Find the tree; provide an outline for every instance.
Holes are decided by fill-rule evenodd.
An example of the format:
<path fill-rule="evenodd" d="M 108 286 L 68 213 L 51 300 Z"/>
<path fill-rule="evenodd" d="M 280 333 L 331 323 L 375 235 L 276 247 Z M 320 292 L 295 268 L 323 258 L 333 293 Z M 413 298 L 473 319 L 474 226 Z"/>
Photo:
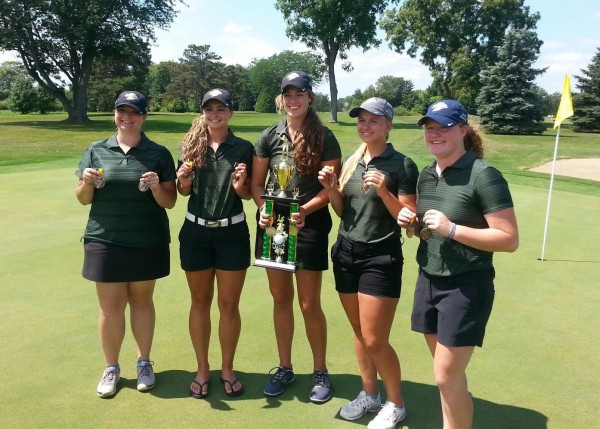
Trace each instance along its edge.
<path fill-rule="evenodd" d="M 167 103 L 179 105 L 182 102 L 187 105 L 187 110 L 199 111 L 202 97 L 209 89 L 220 86 L 221 80 L 220 75 L 225 65 L 220 62 L 221 57 L 210 50 L 210 45 L 199 45 L 191 44 L 183 51 L 183 57 L 179 59 L 179 63 L 172 69 L 171 82 L 167 87 L 165 97 Z"/>
<path fill-rule="evenodd" d="M 476 99 L 481 124 L 488 132 L 498 134 L 540 134 L 545 130 L 543 113 L 540 99 L 533 83 L 536 77 L 545 72 L 545 69 L 534 69 L 533 65 L 537 59 L 542 42 L 538 39 L 535 32 L 521 29 L 508 31 L 498 55 L 499 58 L 497 62 L 483 70 L 481 78 L 482 89 Z"/>
<path fill-rule="evenodd" d="M 144 90 L 143 86 L 146 80 L 149 66 L 151 63 L 151 55 L 148 45 L 140 53 L 137 45 L 131 45 L 129 49 L 124 49 L 115 55 L 107 57 L 103 55 L 98 56 L 94 62 L 93 69 L 88 89 L 88 109 L 92 111 L 109 111 L 113 109 L 115 100 L 120 92 L 127 90 Z"/>
<path fill-rule="evenodd" d="M 13 61 L 8 61 L 0 64 L 0 110 L 5 110 L 10 109 L 8 98 L 9 98 L 10 93 L 18 78 L 27 78 L 29 76 L 23 65 L 19 62 Z"/>
<path fill-rule="evenodd" d="M 498 50 L 502 44 L 507 28 L 533 30 L 540 17 L 539 13 L 530 14 L 529 7 L 523 5 L 525 0 L 407 0 L 396 10 L 387 10 L 381 24 L 391 45 L 399 53 L 405 52 L 414 58 L 420 55 L 420 61 L 429 68 L 436 84 L 442 92 L 437 94 L 446 98 L 460 99 L 467 108 L 473 108 L 475 97 L 481 85 L 479 81 L 480 72 L 483 67 L 496 62 Z"/>
<path fill-rule="evenodd" d="M 596 133 L 600 133 L 600 47 L 597 51 L 588 69 L 580 69 L 583 75 L 579 76 L 575 76 L 578 82 L 575 86 L 581 91 L 573 96 L 574 115 L 572 119 L 572 126 L 573 130 L 579 132 Z"/>
<path fill-rule="evenodd" d="M 342 60 L 347 60 L 347 51 L 353 47 L 360 47 L 365 51 L 373 47 L 379 46 L 381 42 L 376 36 L 377 18 L 384 10 L 389 0 L 363 0 L 343 1 L 321 0 L 277 0 L 275 6 L 283 13 L 287 26 L 286 34 L 292 40 L 299 40 L 306 44 L 310 49 L 322 51 L 325 55 L 327 65 L 330 91 L 331 109 L 330 121 L 337 122 L 337 97 L 338 93 L 334 67 L 338 57 Z M 350 71 L 352 66 L 348 61 L 343 66 L 343 70 Z"/>
<path fill-rule="evenodd" d="M 411 108 L 414 103 L 412 96 L 414 86 L 412 82 L 401 77 L 396 77 L 387 75 L 379 78 L 374 85 L 368 87 L 364 92 L 364 100 L 373 97 L 380 97 L 386 99 L 394 108 L 402 106 L 409 108 Z"/>
<path fill-rule="evenodd" d="M 255 110 L 262 113 L 275 112 L 275 105 L 274 101 L 276 97 L 281 91 L 280 84 L 283 77 L 292 70 L 301 70 L 306 72 L 312 77 L 313 83 L 313 88 L 321 82 L 326 71 L 326 69 L 318 55 L 310 52 L 304 52 L 300 53 L 287 50 L 264 59 L 256 59 L 251 62 L 249 69 L 250 82 L 252 90 L 256 96 L 256 103 Z"/>
<path fill-rule="evenodd" d="M 164 107 L 164 97 L 168 86 L 172 80 L 173 70 L 176 66 L 177 63 L 173 61 L 169 61 L 165 62 L 161 62 L 150 66 L 144 87 L 148 98 L 150 109 L 152 111 L 161 111 Z"/>
<path fill-rule="evenodd" d="M 68 113 L 68 121 L 81 123 L 88 120 L 87 113 L 88 87 L 92 73 L 94 60 L 100 55 L 107 57 L 117 54 L 125 46 L 132 44 L 139 46 L 139 52 L 150 41 L 155 41 L 154 32 L 156 28 L 165 29 L 175 16 L 174 5 L 181 0 L 122 0 L 118 2 L 111 0 L 3 0 L 0 4 L 0 49 L 17 51 L 30 76 L 43 88 L 60 102 Z M 67 81 L 70 87 L 71 97 L 67 93 Z"/>
<path fill-rule="evenodd" d="M 12 86 L 7 100 L 9 109 L 22 114 L 28 114 L 36 111 L 43 114 L 55 109 L 55 100 L 43 91 L 39 86 L 35 86 L 33 80 L 28 76 L 18 76 Z"/>

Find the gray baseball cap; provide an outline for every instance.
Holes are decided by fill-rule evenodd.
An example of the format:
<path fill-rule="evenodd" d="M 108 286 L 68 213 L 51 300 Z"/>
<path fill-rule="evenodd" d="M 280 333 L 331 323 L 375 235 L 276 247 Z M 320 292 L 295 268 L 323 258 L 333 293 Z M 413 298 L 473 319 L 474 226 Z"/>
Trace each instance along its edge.
<path fill-rule="evenodd" d="M 357 117 L 361 110 L 364 110 L 376 115 L 385 116 L 388 121 L 392 121 L 394 113 L 391 105 L 384 99 L 377 97 L 372 97 L 363 102 L 359 107 L 356 107 L 350 110 L 349 116 L 354 118 Z"/>

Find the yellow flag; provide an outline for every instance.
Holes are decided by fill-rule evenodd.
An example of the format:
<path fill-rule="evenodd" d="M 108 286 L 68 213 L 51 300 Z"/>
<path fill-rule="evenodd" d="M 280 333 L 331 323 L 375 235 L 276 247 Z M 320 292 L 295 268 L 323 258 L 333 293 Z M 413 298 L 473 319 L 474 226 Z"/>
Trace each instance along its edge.
<path fill-rule="evenodd" d="M 570 80 L 568 75 L 565 76 L 562 94 L 558 110 L 555 118 L 554 127 L 552 128 L 556 129 L 560 125 L 563 120 L 573 115 L 574 114 L 573 110 L 572 97 L 570 85 Z"/>

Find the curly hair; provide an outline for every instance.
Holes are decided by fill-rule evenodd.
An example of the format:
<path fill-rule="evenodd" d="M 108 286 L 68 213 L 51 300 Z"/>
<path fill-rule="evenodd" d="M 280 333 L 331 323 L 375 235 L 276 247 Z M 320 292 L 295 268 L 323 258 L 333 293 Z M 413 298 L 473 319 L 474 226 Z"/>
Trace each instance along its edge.
<path fill-rule="evenodd" d="M 306 115 L 303 121 L 301 129 L 293 136 L 291 136 L 293 144 L 293 159 L 298 172 L 305 175 L 317 175 L 320 167 L 322 152 L 324 144 L 324 132 L 322 123 L 316 111 L 312 105 L 315 96 L 313 92 L 309 90 L 308 93 L 310 100 L 310 104 Z M 284 112 L 283 101 L 283 97 L 280 93 L 275 100 L 278 114 Z"/>
<path fill-rule="evenodd" d="M 463 141 L 465 150 L 473 150 L 477 158 L 483 159 L 484 155 L 483 141 L 482 134 L 479 128 L 474 127 L 469 124 L 465 124 L 466 129 L 467 131 Z"/>
<path fill-rule="evenodd" d="M 194 166 L 199 167 L 203 167 L 206 165 L 206 161 L 209 139 L 208 127 L 205 120 L 204 114 L 200 113 L 194 120 L 189 130 L 180 144 L 179 151 L 179 157 L 181 161 L 187 162 L 192 161 Z"/>

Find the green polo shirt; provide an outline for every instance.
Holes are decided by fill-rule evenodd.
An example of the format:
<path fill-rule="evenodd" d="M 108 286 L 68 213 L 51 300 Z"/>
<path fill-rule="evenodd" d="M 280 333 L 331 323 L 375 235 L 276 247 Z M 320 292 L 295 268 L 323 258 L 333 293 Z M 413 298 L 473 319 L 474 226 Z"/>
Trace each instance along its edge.
<path fill-rule="evenodd" d="M 274 196 L 280 192 L 280 186 L 273 174 L 272 168 L 281 162 L 282 158 L 282 142 L 279 136 L 285 132 L 289 140 L 292 141 L 286 130 L 287 123 L 286 119 L 282 119 L 279 123 L 264 130 L 259 137 L 255 147 L 256 156 L 260 158 L 269 158 L 269 175 L 266 183 L 274 182 Z M 311 175 L 295 174 L 290 183 L 286 189 L 286 192 L 291 198 L 293 189 L 298 188 L 300 202 L 303 204 L 315 197 L 323 188 L 318 179 L 317 174 Z M 341 148 L 335 136 L 327 127 L 323 126 L 324 132 L 324 141 L 323 150 L 321 156 L 321 162 L 329 161 L 341 158 Z M 293 148 L 290 143 L 288 163 L 294 167 L 294 161 L 292 157 Z"/>
<path fill-rule="evenodd" d="M 445 169 L 440 177 L 436 174 L 436 162 L 421 170 L 417 186 L 418 216 L 421 220 L 427 210 L 433 209 L 443 212 L 451 222 L 473 228 L 489 228 L 484 215 L 514 206 L 507 183 L 500 172 L 485 161 L 476 157 L 473 151 L 468 151 L 453 165 Z M 430 275 L 445 276 L 455 275 L 466 272 L 480 270 L 492 267 L 493 252 L 479 250 L 462 244 L 434 232 L 429 240 L 421 240 L 417 252 L 417 261 L 421 269 Z"/>
<path fill-rule="evenodd" d="M 350 240 L 368 243 L 375 243 L 393 239 L 399 239 L 401 234 L 395 218 L 391 215 L 374 189 L 370 189 L 364 194 L 360 188 L 363 181 L 362 175 L 366 171 L 380 171 L 385 175 L 387 189 L 394 195 L 415 195 L 418 175 L 418 169 L 415 163 L 408 157 L 394 149 L 390 142 L 384 152 L 378 156 L 371 159 L 367 165 L 362 159 L 343 189 L 344 197 L 344 205 L 339 230 L 339 234 Z"/>
<path fill-rule="evenodd" d="M 211 147 L 207 148 L 206 165 L 200 168 L 194 168 L 196 182 L 193 187 L 197 189 L 199 193 L 191 192 L 188 202 L 188 212 L 207 220 L 216 220 L 231 217 L 243 212 L 243 203 L 233 187 L 231 177 L 236 162 L 246 164 L 248 177 L 251 177 L 254 146 L 249 141 L 236 137 L 230 129 L 227 139 L 219 145 L 216 152 Z"/>
<path fill-rule="evenodd" d="M 140 177 L 143 172 L 152 171 L 157 173 L 161 183 L 176 179 L 175 165 L 172 156 L 166 148 L 151 141 L 142 132 L 142 140 L 125 154 L 117 143 L 116 134 L 107 139 L 93 143 L 87 149 L 75 174 L 81 179 L 85 168 L 103 168 L 103 176 L 106 182 L 105 188 L 95 189 L 87 224 L 83 238 L 95 241 L 130 247 L 153 247 L 170 243 L 169 223 L 166 210 L 157 204 L 151 191 L 141 192 L 138 187 Z"/>

